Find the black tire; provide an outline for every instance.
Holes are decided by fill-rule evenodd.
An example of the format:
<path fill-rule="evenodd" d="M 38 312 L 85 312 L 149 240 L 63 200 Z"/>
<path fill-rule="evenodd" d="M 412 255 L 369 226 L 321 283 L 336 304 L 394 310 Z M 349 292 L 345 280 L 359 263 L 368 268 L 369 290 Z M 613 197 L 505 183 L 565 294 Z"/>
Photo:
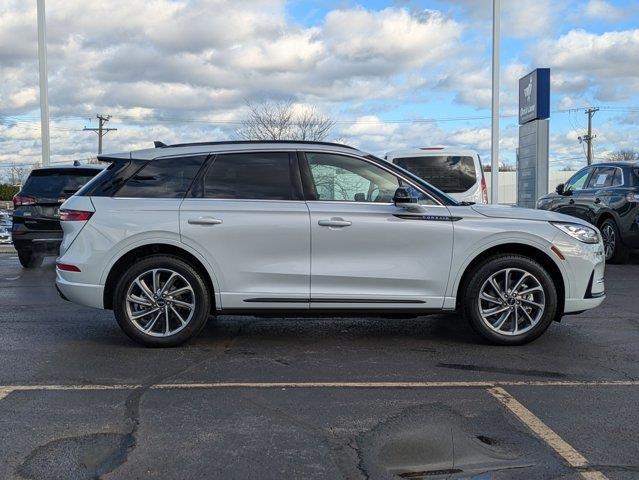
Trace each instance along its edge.
<path fill-rule="evenodd" d="M 618 227 L 615 221 L 609 218 L 600 225 L 600 229 L 604 242 L 604 251 L 606 256 L 606 260 L 608 263 L 615 264 L 625 263 L 628 261 L 630 254 L 630 249 L 623 244 L 620 236 Z M 612 246 L 609 250 L 607 246 L 608 242 L 612 242 Z"/>
<path fill-rule="evenodd" d="M 37 253 L 32 250 L 28 249 L 18 249 L 17 251 L 19 260 L 22 266 L 29 269 L 34 268 L 40 267 L 43 262 L 43 255 Z"/>
<path fill-rule="evenodd" d="M 172 347 L 180 345 L 197 335 L 204 327 L 209 316 L 211 304 L 211 294 L 204 279 L 200 273 L 179 257 L 159 254 L 150 256 L 138 261 L 125 271 L 115 288 L 113 300 L 114 313 L 117 321 L 124 332 L 133 340 L 145 346 L 152 347 Z M 192 301 L 195 305 L 192 316 L 181 330 L 167 336 L 156 336 L 144 332 L 130 317 L 127 305 L 127 293 L 132 284 L 137 277 L 153 269 L 166 269 L 177 273 L 185 279 L 192 289 Z M 172 322 L 164 317 L 159 321 L 167 323 Z M 168 314 L 173 316 L 173 321 L 178 322 L 173 314 Z M 149 309 L 155 308 L 152 304 Z"/>
<path fill-rule="evenodd" d="M 475 331 L 491 343 L 497 345 L 520 345 L 528 343 L 536 339 L 549 327 L 555 316 L 558 302 L 557 297 L 557 291 L 552 278 L 541 264 L 526 256 L 514 254 L 502 254 L 488 258 L 477 266 L 471 271 L 465 284 L 460 291 L 465 293 L 461 301 L 462 313 Z M 534 276 L 543 290 L 545 306 L 538 321 L 533 327 L 521 334 L 510 335 L 499 333 L 489 327 L 482 318 L 480 311 L 479 300 L 480 291 L 485 282 L 494 274 L 508 268 L 522 270 Z M 514 326 L 514 316 L 510 320 Z"/>

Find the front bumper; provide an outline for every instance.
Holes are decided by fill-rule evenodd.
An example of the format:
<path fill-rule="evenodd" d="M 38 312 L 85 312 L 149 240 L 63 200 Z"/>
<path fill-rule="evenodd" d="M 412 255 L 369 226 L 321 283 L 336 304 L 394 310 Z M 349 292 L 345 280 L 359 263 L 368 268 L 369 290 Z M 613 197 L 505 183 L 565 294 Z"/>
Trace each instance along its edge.
<path fill-rule="evenodd" d="M 605 285 L 604 281 L 605 259 L 603 245 L 601 241 L 597 244 L 586 244 L 572 239 L 563 233 L 559 233 L 552 242 L 565 257 L 564 262 L 568 279 L 564 304 L 564 314 L 581 312 L 598 306 L 605 300 Z"/>

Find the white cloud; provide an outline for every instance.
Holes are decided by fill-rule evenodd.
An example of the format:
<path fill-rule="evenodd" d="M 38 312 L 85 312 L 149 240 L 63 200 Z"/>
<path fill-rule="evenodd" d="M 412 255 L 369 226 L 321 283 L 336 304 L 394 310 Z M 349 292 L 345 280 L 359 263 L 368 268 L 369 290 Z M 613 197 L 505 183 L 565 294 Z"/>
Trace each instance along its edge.
<path fill-rule="evenodd" d="M 621 20 L 624 16 L 624 11 L 608 2 L 603 0 L 590 0 L 586 5 L 584 11 L 586 16 L 595 20 L 612 22 Z"/>

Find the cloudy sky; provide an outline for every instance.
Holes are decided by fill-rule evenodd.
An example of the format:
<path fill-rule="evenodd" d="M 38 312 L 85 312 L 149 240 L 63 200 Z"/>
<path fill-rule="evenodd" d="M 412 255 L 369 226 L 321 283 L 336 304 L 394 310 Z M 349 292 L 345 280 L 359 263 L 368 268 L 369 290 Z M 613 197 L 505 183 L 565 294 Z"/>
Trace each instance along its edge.
<path fill-rule="evenodd" d="M 172 142 L 231 139 L 246 111 L 245 101 L 291 99 L 299 105 L 312 104 L 338 122 L 332 136 L 376 154 L 403 147 L 436 145 L 463 146 L 479 150 L 485 163 L 490 162 L 490 76 L 491 0 L 356 1 L 204 0 L 111 0 L 105 3 L 82 0 L 47 0 L 47 14 L 52 155 L 54 163 L 95 155 L 98 136 L 81 128 L 96 126 L 95 113 L 112 114 L 111 127 L 119 128 L 105 137 L 105 152 L 148 147 L 153 140 Z M 586 119 L 582 108 L 593 105 L 602 107 L 595 117 L 595 157 L 600 160 L 613 149 L 638 147 L 639 127 L 639 6 L 634 0 L 502 0 L 501 161 L 514 163 L 517 140 L 517 79 L 535 67 L 552 68 L 551 168 L 583 166 L 586 157 L 576 138 L 585 131 Z M 36 1 L 3 0 L 0 4 L 0 165 L 40 160 Z"/>

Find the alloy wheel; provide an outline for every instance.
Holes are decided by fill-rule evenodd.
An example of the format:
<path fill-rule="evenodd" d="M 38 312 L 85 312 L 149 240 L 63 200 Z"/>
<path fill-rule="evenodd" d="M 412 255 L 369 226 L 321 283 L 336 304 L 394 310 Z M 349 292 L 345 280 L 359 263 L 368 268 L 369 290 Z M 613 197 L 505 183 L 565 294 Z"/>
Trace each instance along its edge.
<path fill-rule="evenodd" d="M 126 312 L 132 324 L 138 329 L 145 334 L 157 337 L 166 337 L 176 334 L 187 326 L 195 314 L 195 294 L 192 286 L 182 275 L 175 271 L 163 267 L 146 271 L 138 276 L 131 282 L 126 295 Z"/>
<path fill-rule="evenodd" d="M 614 227 L 608 223 L 603 226 L 601 231 L 604 248 L 605 256 L 606 260 L 610 260 L 614 254 L 616 243 L 616 233 Z"/>
<path fill-rule="evenodd" d="M 540 282 L 534 275 L 522 269 L 516 268 L 506 268 L 493 273 L 482 285 L 478 299 L 479 309 L 482 321 L 492 330 L 499 334 L 512 336 L 526 333 L 539 323 L 545 311 L 545 294 Z"/>

